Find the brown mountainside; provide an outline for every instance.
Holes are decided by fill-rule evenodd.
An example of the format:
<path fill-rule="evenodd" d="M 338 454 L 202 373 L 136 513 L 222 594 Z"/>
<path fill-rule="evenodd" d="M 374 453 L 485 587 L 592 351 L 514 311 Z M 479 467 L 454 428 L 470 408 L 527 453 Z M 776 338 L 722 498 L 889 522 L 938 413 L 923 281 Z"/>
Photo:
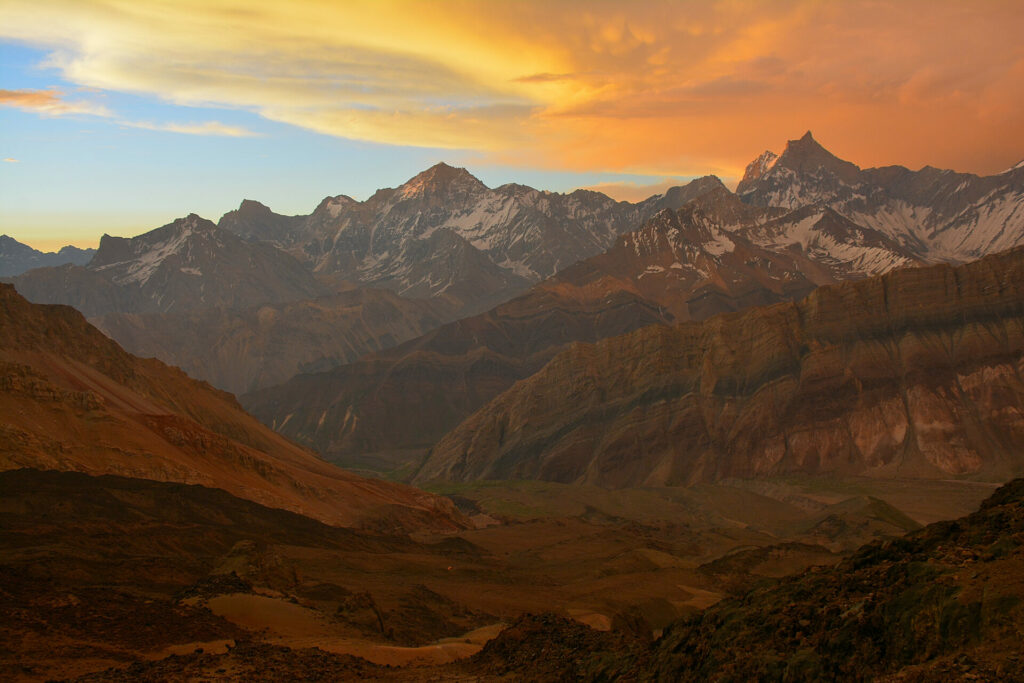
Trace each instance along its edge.
<path fill-rule="evenodd" d="M 361 479 L 324 462 L 261 425 L 241 409 L 234 398 L 158 361 L 134 358 L 86 322 L 78 312 L 66 306 L 30 304 L 8 284 L 0 286 L 0 470 L 28 467 L 126 476 L 210 486 L 262 504 L 298 512 L 332 524 L 351 526 L 452 528 L 462 519 L 445 500 L 402 486 Z"/>
<path fill-rule="evenodd" d="M 1020 379 L 1024 346 L 1024 250 L 1017 249 L 956 268 L 946 265 L 898 270 L 877 278 L 820 288 L 798 303 L 784 303 L 673 327 L 652 327 L 593 345 L 578 344 L 477 412 L 437 443 L 416 481 L 533 478 L 617 487 L 796 473 L 837 473 L 944 477 L 971 474 L 1003 479 L 1024 469 L 1024 382 Z"/>

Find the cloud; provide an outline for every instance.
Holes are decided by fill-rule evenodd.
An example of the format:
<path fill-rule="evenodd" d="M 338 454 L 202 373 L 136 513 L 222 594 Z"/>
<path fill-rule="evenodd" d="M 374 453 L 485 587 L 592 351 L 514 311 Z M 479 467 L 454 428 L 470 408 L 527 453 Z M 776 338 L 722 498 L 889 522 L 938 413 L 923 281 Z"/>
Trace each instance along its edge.
<path fill-rule="evenodd" d="M 197 123 L 157 123 L 142 121 L 130 121 L 118 119 L 114 113 L 104 106 L 89 102 L 64 100 L 62 91 L 53 89 L 49 90 L 0 90 L 0 106 L 8 106 L 48 116 L 64 116 L 82 114 L 114 119 L 120 125 L 148 130 L 170 132 L 193 135 L 203 135 L 237 137 L 254 137 L 260 134 L 242 127 L 223 124 L 217 121 L 212 121 Z M 4 159 L 8 162 L 18 162 L 13 159 Z"/>
<path fill-rule="evenodd" d="M 217 121 L 184 124 L 176 123 L 156 123 L 140 121 L 117 121 L 120 125 L 149 130 L 193 135 L 239 137 L 256 137 L 260 134 L 241 127 L 222 124 Z"/>
<path fill-rule="evenodd" d="M 82 100 L 63 100 L 64 93 L 58 90 L 12 90 L 0 89 L 0 106 L 7 106 L 37 113 L 47 116 L 63 116 L 80 114 L 103 117 L 109 117 L 113 115 L 105 106 Z"/>
<path fill-rule="evenodd" d="M 20 163 L 20 160 L 14 158 L 8 157 L 3 159 L 4 162 L 9 163 Z"/>
<path fill-rule="evenodd" d="M 570 80 L 574 77 L 573 74 L 536 73 L 518 77 L 512 80 L 517 83 L 547 83 Z"/>
<path fill-rule="evenodd" d="M 781 0 L 772 3 L 651 1 L 625 4 L 608 1 L 418 3 L 241 0 L 138 3 L 132 0 L 6 0 L 0 4 L 0 35 L 51 50 L 47 63 L 75 86 L 150 96 L 179 105 L 233 108 L 329 135 L 394 144 L 479 150 L 495 161 L 563 169 L 651 173 L 661 176 L 690 176 L 713 170 L 735 177 L 754 154 L 810 129 L 837 153 L 865 165 L 893 163 L 946 165 L 966 170 L 995 172 L 1020 155 L 1024 142 L 1024 6 L 1017 0 L 964 3 L 957 0 Z"/>

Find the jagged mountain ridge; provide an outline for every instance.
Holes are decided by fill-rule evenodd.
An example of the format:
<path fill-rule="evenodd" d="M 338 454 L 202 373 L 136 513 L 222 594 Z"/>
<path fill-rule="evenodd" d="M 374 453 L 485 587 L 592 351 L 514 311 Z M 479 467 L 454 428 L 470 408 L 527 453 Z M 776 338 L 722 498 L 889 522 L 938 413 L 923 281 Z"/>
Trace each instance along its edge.
<path fill-rule="evenodd" d="M 1024 244 L 1024 166 L 1018 165 L 999 174 L 985 177 L 928 167 L 913 171 L 901 166 L 863 169 L 834 156 L 819 144 L 809 132 L 799 139 L 790 141 L 781 156 L 767 151 L 749 164 L 736 192 L 745 202 L 759 206 L 775 206 L 793 209 L 812 204 L 829 206 L 858 225 L 876 230 L 902 245 L 918 258 L 928 261 L 962 262 Z"/>
<path fill-rule="evenodd" d="M 30 304 L 8 284 L 0 284 L 0 459 L 0 469 L 37 468 L 108 474 L 209 486 L 264 505 L 290 510 L 335 525 L 399 528 L 454 528 L 463 522 L 449 502 L 410 488 L 361 478 L 334 467 L 261 425 L 240 408 L 235 398 L 154 359 L 140 359 L 129 354 L 85 321 L 81 314 L 70 307 Z"/>
<path fill-rule="evenodd" d="M 0 277 L 12 277 L 37 267 L 58 266 L 65 264 L 83 265 L 89 261 L 95 253 L 95 249 L 83 249 L 69 245 L 63 247 L 57 252 L 44 252 L 37 250 L 6 235 L 0 235 Z"/>
<path fill-rule="evenodd" d="M 972 474 L 1003 479 L 1024 470 L 1024 385 L 1020 381 L 1024 352 L 1024 248 L 954 268 L 946 265 L 896 270 L 880 277 L 819 288 L 802 301 L 749 310 L 673 327 L 652 327 L 590 345 L 576 345 L 469 417 L 434 447 L 415 481 L 531 478 L 614 487 L 689 483 L 702 480 L 827 473 L 936 478 Z"/>
<path fill-rule="evenodd" d="M 582 190 L 564 194 L 536 190 L 523 185 L 507 184 L 492 190 L 466 171 L 440 162 L 397 188 L 380 190 L 362 203 L 344 195 L 327 198 L 307 217 L 283 217 L 248 199 L 221 219 L 220 226 L 252 239 L 268 239 L 306 260 L 316 273 L 374 286 L 390 288 L 404 296 L 423 297 L 448 296 L 464 303 L 463 313 L 482 311 L 526 290 L 531 285 L 580 260 L 607 249 L 620 234 L 634 228 L 662 208 L 677 208 L 688 200 L 721 182 L 709 176 L 636 204 L 618 202 L 598 192 Z"/>

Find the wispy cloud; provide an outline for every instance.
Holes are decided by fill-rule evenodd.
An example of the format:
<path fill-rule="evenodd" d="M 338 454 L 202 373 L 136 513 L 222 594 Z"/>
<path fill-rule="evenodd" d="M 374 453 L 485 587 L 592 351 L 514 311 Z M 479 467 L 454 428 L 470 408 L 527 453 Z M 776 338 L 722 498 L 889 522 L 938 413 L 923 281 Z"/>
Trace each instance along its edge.
<path fill-rule="evenodd" d="M 53 116 L 88 115 L 111 119 L 119 125 L 149 130 L 192 135 L 239 137 L 255 137 L 261 135 L 243 127 L 224 124 L 218 121 L 211 121 L 191 123 L 132 121 L 120 119 L 108 108 L 93 102 L 78 100 L 68 100 L 64 98 L 64 93 L 56 89 L 40 90 L 0 90 L 0 106 L 8 106 L 36 113 L 45 116 Z M 8 162 L 15 162 L 18 160 L 4 159 Z M 90 91 L 94 89 L 84 88 Z"/>
<path fill-rule="evenodd" d="M 8 157 L 2 160 L 6 163 L 20 163 L 20 160 L 14 158 Z"/>
<path fill-rule="evenodd" d="M 239 137 L 256 137 L 260 134 L 242 127 L 223 124 L 217 121 L 212 121 L 197 123 L 157 123 L 142 121 L 117 121 L 121 125 L 148 130 L 193 135 Z"/>
<path fill-rule="evenodd" d="M 109 117 L 113 116 L 112 112 L 103 105 L 85 100 L 70 100 L 64 99 L 64 93 L 58 90 L 12 90 L 0 89 L 0 106 L 6 106 L 33 112 L 47 116 L 64 116 L 80 114 L 103 117 Z"/>
<path fill-rule="evenodd" d="M 810 129 L 838 153 L 865 165 L 896 162 L 944 165 L 979 171 L 998 171 L 1024 148 L 1024 6 L 1017 0 L 964 3 L 959 0 L 781 0 L 772 3 L 651 1 L 626 4 L 577 0 L 555 2 L 363 3 L 178 0 L 172 3 L 142 3 L 129 0 L 6 0 L 0 4 L 0 35 L 53 50 L 48 62 L 75 86 L 152 96 L 174 104 L 239 109 L 329 135 L 403 145 L 454 147 L 485 151 L 494 161 L 569 169 L 643 171 L 662 176 L 687 176 L 718 169 L 723 175 L 738 175 L 752 154 Z"/>

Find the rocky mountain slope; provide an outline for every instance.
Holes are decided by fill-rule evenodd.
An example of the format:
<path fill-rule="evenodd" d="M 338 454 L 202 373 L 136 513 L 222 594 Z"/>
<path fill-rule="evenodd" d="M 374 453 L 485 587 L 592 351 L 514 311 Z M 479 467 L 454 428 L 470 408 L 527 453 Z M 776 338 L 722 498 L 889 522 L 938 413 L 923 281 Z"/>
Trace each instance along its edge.
<path fill-rule="evenodd" d="M 12 277 L 32 269 L 40 267 L 57 266 L 65 264 L 84 265 L 90 260 L 95 252 L 95 249 L 81 249 L 70 245 L 62 248 L 57 252 L 42 252 L 20 242 L 6 235 L 0 235 L 0 277 Z"/>
<path fill-rule="evenodd" d="M 809 132 L 799 139 L 790 141 L 781 156 L 767 151 L 750 164 L 737 188 L 737 195 L 751 205 L 796 208 L 812 205 L 828 206 L 859 226 L 874 229 L 902 245 L 919 258 L 931 261 L 962 262 L 1024 244 L 1024 163 L 999 174 L 985 177 L 928 167 L 913 171 L 901 166 L 864 169 L 834 156 L 819 144 Z"/>
<path fill-rule="evenodd" d="M 363 479 L 328 464 L 259 424 L 242 410 L 232 397 L 159 362 L 131 356 L 85 321 L 81 314 L 68 307 L 30 304 L 9 285 L 0 286 L 0 470 L 34 467 L 207 485 L 265 505 L 298 512 L 332 524 L 361 526 L 454 528 L 462 519 L 448 502 L 410 488 Z"/>
<path fill-rule="evenodd" d="M 828 473 L 912 477 L 946 477 L 972 474 L 1002 480 L 1024 470 L 1024 383 L 1020 382 L 1024 352 L 1024 250 L 1018 249 L 955 268 L 947 265 L 897 270 L 879 277 L 820 288 L 798 303 L 784 303 L 671 327 L 655 326 L 592 345 L 579 343 L 469 417 L 434 447 L 415 481 L 535 478 L 615 487 L 683 483 L 727 477 L 749 478 L 790 473 Z"/>
<path fill-rule="evenodd" d="M 399 187 L 380 190 L 362 203 L 343 195 L 326 198 L 310 216 L 287 217 L 278 215 L 251 199 L 223 217 L 218 225 L 250 239 L 269 240 L 305 260 L 318 275 L 330 275 L 371 286 L 388 288 L 410 298 L 441 297 L 460 304 L 463 315 L 484 310 L 506 300 L 573 263 L 607 249 L 621 233 L 634 228 L 662 208 L 676 208 L 720 181 L 709 176 L 636 204 L 615 201 L 601 193 L 579 190 L 567 195 L 542 191 L 511 183 L 491 190 L 465 170 L 439 163 Z"/>
<path fill-rule="evenodd" d="M 299 261 L 270 244 L 248 242 L 194 214 L 131 239 L 104 235 L 95 254 L 85 267 L 69 265 L 33 270 L 12 280 L 21 294 L 35 303 L 59 303 L 71 305 L 89 317 L 113 313 L 171 313 L 215 307 L 237 308 L 312 298 L 328 292 Z"/>

